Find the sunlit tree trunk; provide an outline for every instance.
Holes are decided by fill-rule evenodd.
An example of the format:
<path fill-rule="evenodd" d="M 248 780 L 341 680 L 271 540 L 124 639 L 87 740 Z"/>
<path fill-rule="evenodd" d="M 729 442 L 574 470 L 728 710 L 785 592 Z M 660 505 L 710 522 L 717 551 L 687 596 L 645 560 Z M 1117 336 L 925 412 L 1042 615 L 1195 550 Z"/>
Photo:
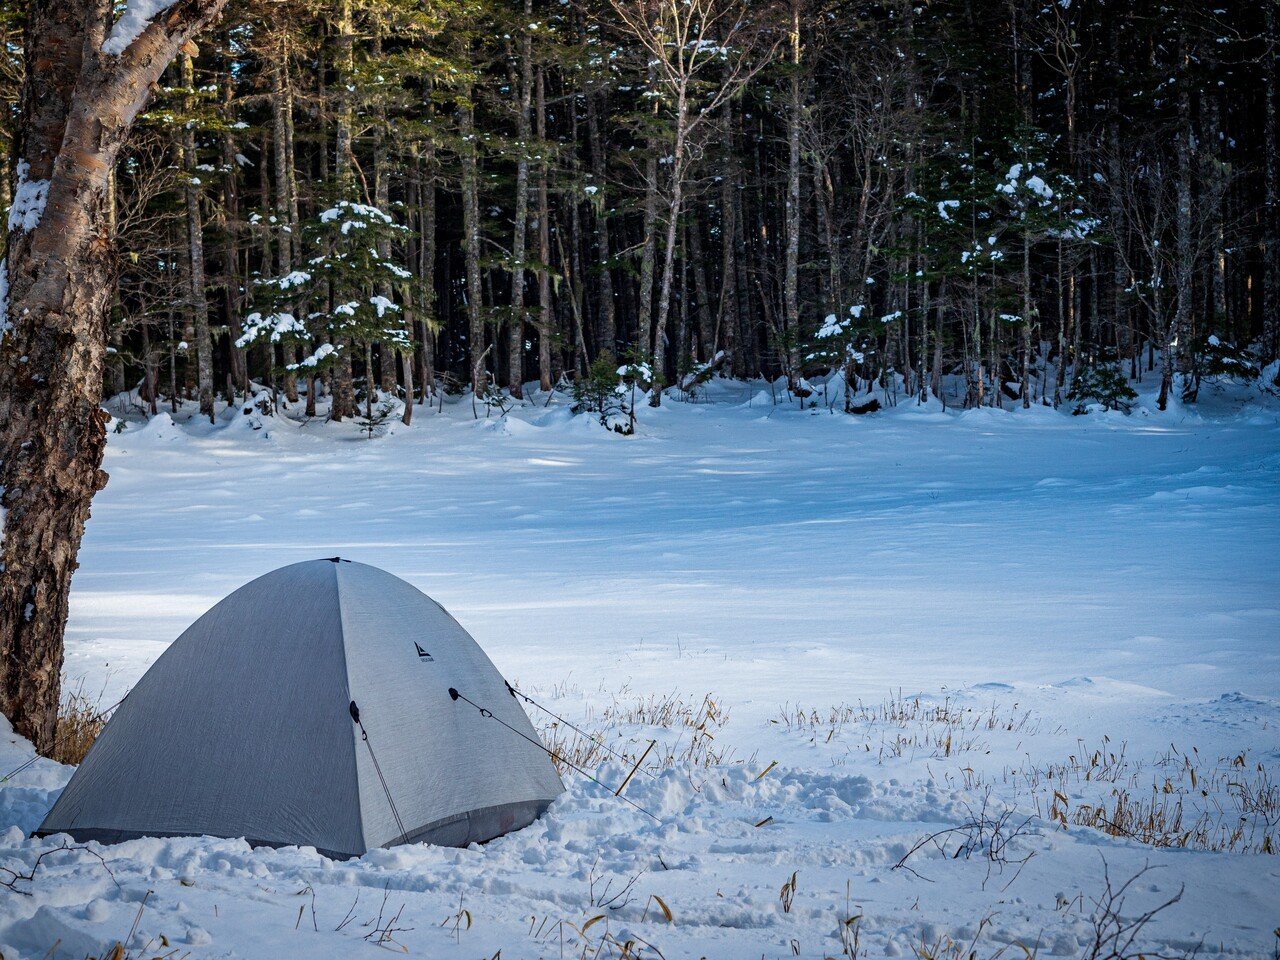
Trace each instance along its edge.
<path fill-rule="evenodd" d="M 18 200 L 25 201 L 26 216 L 11 221 L 5 265 L 9 282 L 8 323 L 0 347 L 0 504 L 4 509 L 0 564 L 0 697 L 14 728 L 47 754 L 54 742 L 69 588 L 92 498 L 108 479 L 102 469 L 106 417 L 100 407 L 107 334 L 107 313 L 114 282 L 108 207 L 109 175 L 138 115 L 161 74 L 183 45 L 218 14 L 225 0 L 180 0 L 118 53 L 103 52 L 108 6 L 93 0 L 35 0 L 30 5 L 24 44 L 28 71 L 21 93 L 17 154 L 22 160 Z"/>

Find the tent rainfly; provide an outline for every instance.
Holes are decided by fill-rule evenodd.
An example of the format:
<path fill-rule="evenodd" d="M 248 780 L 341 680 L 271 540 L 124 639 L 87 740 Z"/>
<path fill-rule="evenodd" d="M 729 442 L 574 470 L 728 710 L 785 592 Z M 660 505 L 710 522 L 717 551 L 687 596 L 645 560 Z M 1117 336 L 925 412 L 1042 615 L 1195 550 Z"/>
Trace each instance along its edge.
<path fill-rule="evenodd" d="M 40 827 L 37 835 L 65 833 L 80 841 L 118 842 L 139 837 L 202 835 L 246 839 L 256 846 L 310 846 L 333 858 L 355 858 L 374 848 L 419 841 L 454 847 L 483 842 L 532 823 L 565 788 L 512 690 L 475 641 L 440 605 L 406 582 L 374 567 L 333 558 L 288 565 L 241 587 L 204 614 L 166 650 L 120 705 Z M 485 713 L 451 696 L 454 689 L 485 709 Z"/>

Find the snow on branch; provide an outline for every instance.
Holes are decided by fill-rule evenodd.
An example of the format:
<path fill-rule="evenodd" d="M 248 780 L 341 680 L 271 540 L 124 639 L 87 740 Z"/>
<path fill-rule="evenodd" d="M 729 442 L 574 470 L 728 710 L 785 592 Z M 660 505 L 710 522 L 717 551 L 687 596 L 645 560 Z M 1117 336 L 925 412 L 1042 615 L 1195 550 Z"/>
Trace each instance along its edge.
<path fill-rule="evenodd" d="M 111 31 L 101 48 L 104 53 L 115 56 L 119 55 L 150 26 L 154 18 L 174 5 L 177 0 L 128 0 L 126 7 L 112 27 Z"/>

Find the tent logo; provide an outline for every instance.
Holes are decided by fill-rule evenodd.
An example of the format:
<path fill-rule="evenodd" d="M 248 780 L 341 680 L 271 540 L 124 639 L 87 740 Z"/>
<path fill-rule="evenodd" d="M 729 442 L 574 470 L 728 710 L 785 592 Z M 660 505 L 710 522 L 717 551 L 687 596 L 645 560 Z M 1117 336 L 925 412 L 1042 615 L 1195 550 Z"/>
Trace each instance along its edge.
<path fill-rule="evenodd" d="M 418 658 L 422 661 L 429 662 L 433 662 L 434 658 L 425 650 L 422 647 L 419 643 L 415 642 L 415 647 Z"/>

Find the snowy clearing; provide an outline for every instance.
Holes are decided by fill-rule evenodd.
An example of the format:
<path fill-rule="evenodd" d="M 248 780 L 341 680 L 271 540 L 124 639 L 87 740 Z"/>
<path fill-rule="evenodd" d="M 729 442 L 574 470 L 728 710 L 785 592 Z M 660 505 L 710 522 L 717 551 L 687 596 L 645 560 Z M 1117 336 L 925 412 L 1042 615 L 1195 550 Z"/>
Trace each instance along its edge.
<path fill-rule="evenodd" d="M 241 840 L 165 839 L 61 851 L 62 839 L 27 840 L 71 770 L 42 760 L 0 787 L 0 868 L 36 876 L 0 893 L 0 952 L 5 957 L 100 957 L 118 940 L 150 957 L 370 957 L 379 946 L 430 958 L 615 956 L 716 957 L 842 956 L 944 956 L 997 953 L 1090 956 L 1096 897 L 1150 867 L 1127 891 L 1125 918 L 1186 893 L 1140 932 L 1145 949 L 1272 957 L 1280 941 L 1280 858 L 1260 851 L 1280 840 L 1280 405 L 1207 396 L 1199 411 L 1071 416 L 1046 410 L 952 412 L 907 402 L 870 418 L 772 404 L 768 386 L 714 383 L 708 401 L 643 409 L 636 437 L 617 437 L 557 399 L 477 422 L 467 401 L 368 441 L 355 426 L 228 415 L 216 427 L 163 415 L 110 436 L 107 489 L 96 498 L 72 595 L 66 675 L 113 704 L 194 618 L 245 581 L 291 561 L 338 554 L 380 566 L 425 590 L 459 619 L 509 679 L 571 721 L 602 732 L 627 757 L 661 743 L 626 795 L 662 820 L 659 824 L 577 775 L 543 821 L 478 849 L 403 847 L 336 864 L 308 850 L 250 850 Z M 31 752 L 9 734 L 1 758 L 7 773 Z M 592 770 L 610 785 L 626 776 L 625 763 L 611 758 Z"/>

